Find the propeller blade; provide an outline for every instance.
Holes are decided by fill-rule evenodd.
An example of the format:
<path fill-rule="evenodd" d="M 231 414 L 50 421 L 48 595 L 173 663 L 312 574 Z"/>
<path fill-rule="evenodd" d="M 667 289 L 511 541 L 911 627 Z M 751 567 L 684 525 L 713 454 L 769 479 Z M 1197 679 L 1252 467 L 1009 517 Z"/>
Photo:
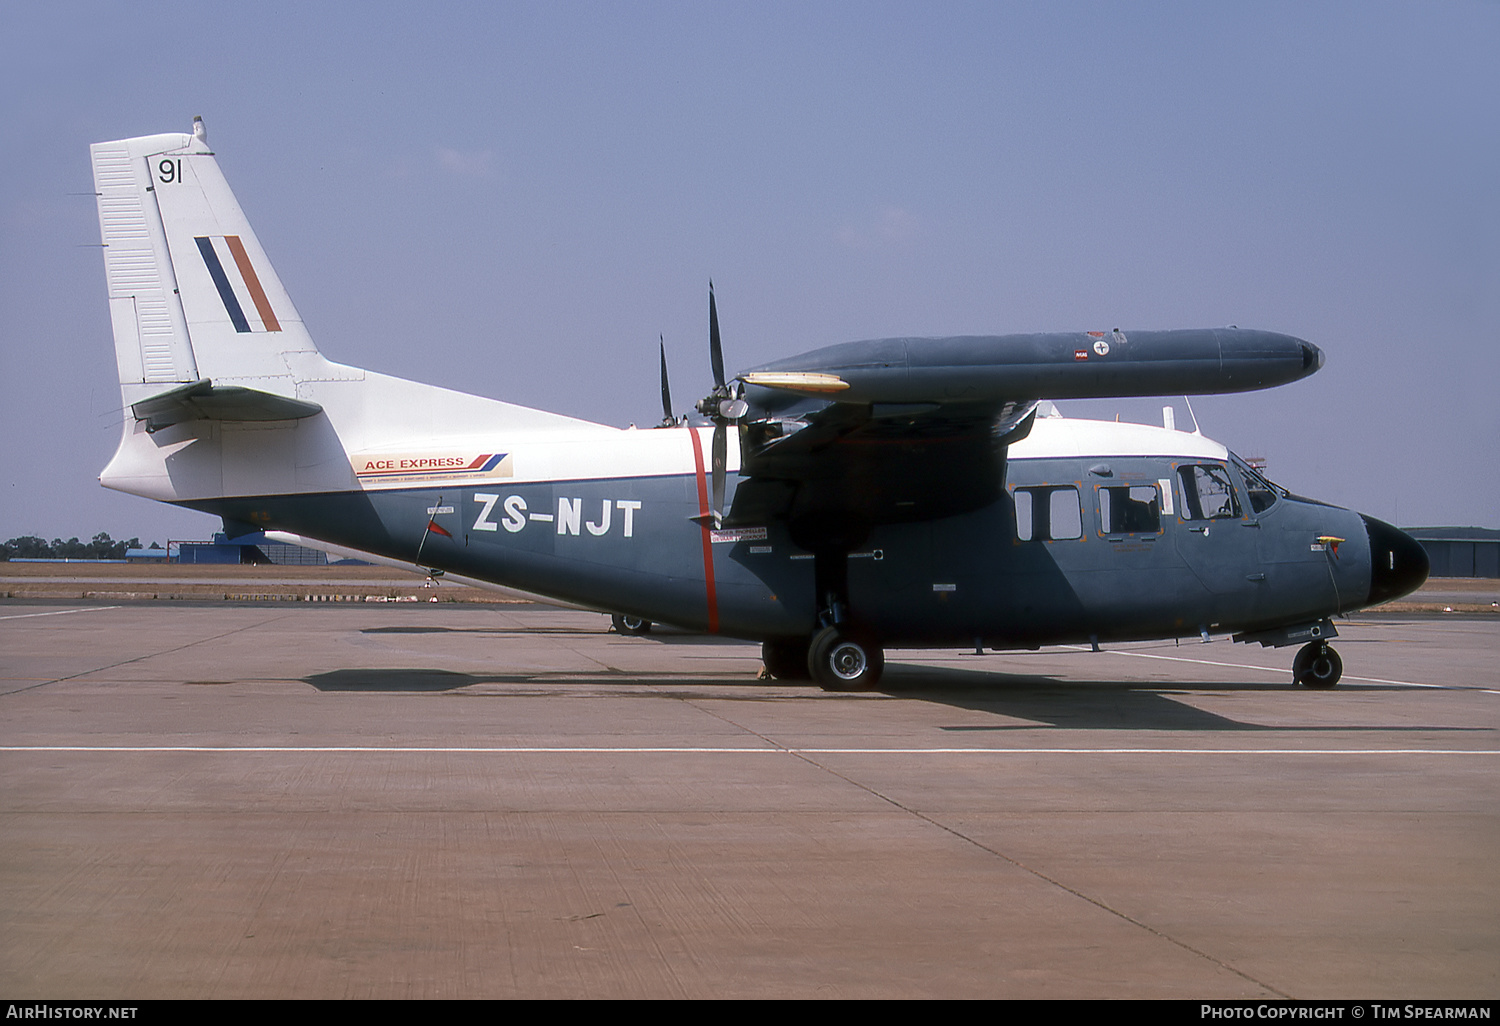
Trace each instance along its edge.
<path fill-rule="evenodd" d="M 710 333 L 710 355 L 715 384 L 718 389 L 723 389 L 725 385 L 725 379 L 719 326 L 712 280 L 710 282 L 710 303 L 709 307 Z"/>
<path fill-rule="evenodd" d="M 713 525 L 717 528 L 722 522 L 723 514 L 727 457 L 727 434 L 728 426 L 726 422 L 721 421 L 716 424 L 712 441 L 712 507 Z"/>
<path fill-rule="evenodd" d="M 667 364 L 664 346 L 664 337 L 661 337 L 660 345 L 661 396 L 664 416 L 663 421 L 663 426 L 671 426 L 675 421 L 672 411 Z"/>

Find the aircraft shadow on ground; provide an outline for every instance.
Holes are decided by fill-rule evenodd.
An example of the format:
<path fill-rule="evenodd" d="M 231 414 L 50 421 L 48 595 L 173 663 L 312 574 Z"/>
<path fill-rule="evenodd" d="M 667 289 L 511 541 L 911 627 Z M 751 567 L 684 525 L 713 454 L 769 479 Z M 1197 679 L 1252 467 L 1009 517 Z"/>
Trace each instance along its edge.
<path fill-rule="evenodd" d="M 596 636 L 612 634 L 608 629 L 577 627 L 561 627 L 547 628 L 492 626 L 461 628 L 441 626 L 391 626 L 387 627 L 362 628 L 361 634 L 380 635 L 465 634 L 480 636 L 500 636 L 515 635 L 538 636 Z M 633 643 L 642 643 L 710 645 L 742 645 L 746 643 L 736 639 L 690 632 L 667 627 L 656 626 L 649 634 L 628 638 L 614 634 L 615 640 L 627 640 Z"/>
<path fill-rule="evenodd" d="M 359 633 L 370 635 L 468 634 L 485 636 L 504 635 L 549 636 L 587 636 L 603 633 L 597 629 L 560 627 L 550 628 L 488 626 L 484 627 L 458 628 L 440 626 L 390 626 L 385 627 L 362 628 Z"/>
<path fill-rule="evenodd" d="M 340 669 L 306 676 L 303 681 L 322 692 L 401 692 L 405 693 L 448 692 L 483 684 L 526 684 L 539 682 L 535 674 L 473 674 L 429 668 L 379 668 L 375 669 Z"/>
<path fill-rule="evenodd" d="M 878 691 L 885 694 L 1027 721 L 1023 723 L 969 724 L 941 728 L 955 733 L 1028 730 L 1040 725 L 1071 729 L 1194 731 L 1295 731 L 1336 732 L 1398 729 L 1387 726 L 1321 724 L 1290 726 L 1239 721 L 1180 700 L 1178 696 L 1204 693 L 1235 694 L 1286 691 L 1288 701 L 1312 697 L 1288 682 L 1090 681 L 1062 681 L 1046 676 L 952 667 L 888 664 Z"/>
<path fill-rule="evenodd" d="M 1061 681 L 1045 676 L 961 668 L 890 664 L 878 689 L 860 695 L 825 692 L 804 681 L 704 678 L 688 674 L 591 674 L 535 672 L 476 674 L 429 668 L 338 669 L 305 677 L 302 681 L 322 692 L 405 693 L 438 693 L 459 691 L 479 685 L 525 685 L 524 698 L 581 695 L 591 688 L 649 683 L 668 690 L 615 691 L 611 697 L 622 698 L 766 702 L 867 700 L 872 697 L 912 700 L 993 715 L 1004 722 L 944 726 L 938 729 L 955 733 L 1021 731 L 1047 727 L 1082 730 L 1123 730 L 1326 733 L 1393 732 L 1470 732 L 1489 728 L 1419 725 L 1308 723 L 1296 725 L 1241 722 L 1178 699 L 1186 693 L 1286 692 L 1287 702 L 1315 701 L 1321 696 L 1282 682 Z M 483 691 L 482 697 L 510 698 L 516 693 Z"/>

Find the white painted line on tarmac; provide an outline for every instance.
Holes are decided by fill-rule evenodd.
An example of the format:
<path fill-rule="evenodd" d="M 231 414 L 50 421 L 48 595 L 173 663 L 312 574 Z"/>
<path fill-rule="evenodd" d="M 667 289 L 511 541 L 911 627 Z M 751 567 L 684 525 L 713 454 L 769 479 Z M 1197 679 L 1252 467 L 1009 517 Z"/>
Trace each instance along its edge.
<path fill-rule="evenodd" d="M 0 616 L 0 620 L 6 620 L 33 617 L 64 615 L 72 613 L 110 610 L 122 608 L 117 605 L 99 607 L 85 607 L 36 613 Z"/>
<path fill-rule="evenodd" d="M 978 748 L 929 747 L 917 748 L 834 748 L 651 746 L 567 746 L 443 747 L 421 746 L 122 746 L 101 745 L 95 746 L 0 746 L 0 752 L 79 753 L 325 754 L 396 753 L 431 754 L 611 754 L 858 755 L 1243 755 L 1272 756 L 1319 755 L 1500 755 L 1500 749 L 1380 748 L 1324 749 L 1224 748 Z"/>

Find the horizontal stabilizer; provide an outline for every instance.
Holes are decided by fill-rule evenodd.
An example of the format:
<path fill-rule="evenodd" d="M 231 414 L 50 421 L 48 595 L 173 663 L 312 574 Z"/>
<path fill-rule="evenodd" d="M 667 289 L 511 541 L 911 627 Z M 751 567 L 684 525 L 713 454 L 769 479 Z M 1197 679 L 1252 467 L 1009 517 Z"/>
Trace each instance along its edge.
<path fill-rule="evenodd" d="M 168 426 L 190 420 L 245 421 L 267 421 L 301 419 L 323 412 L 321 405 L 240 386 L 214 386 L 209 379 L 201 379 L 132 404 L 131 409 L 137 421 L 146 421 L 148 433 Z"/>

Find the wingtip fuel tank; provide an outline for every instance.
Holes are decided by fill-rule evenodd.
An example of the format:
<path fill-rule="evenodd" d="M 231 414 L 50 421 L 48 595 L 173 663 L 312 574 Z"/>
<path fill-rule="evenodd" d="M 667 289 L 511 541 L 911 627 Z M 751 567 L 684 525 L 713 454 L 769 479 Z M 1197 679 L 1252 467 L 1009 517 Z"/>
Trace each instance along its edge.
<path fill-rule="evenodd" d="M 793 374 L 839 380 L 846 386 L 833 398 L 846 403 L 978 402 L 1240 392 L 1288 384 L 1318 371 L 1325 354 L 1310 342 L 1282 333 L 1236 328 L 1124 332 L 1118 328 L 1108 331 L 929 338 L 893 338 L 840 344 L 758 367 L 742 376 L 751 386 L 786 387 L 766 384 Z"/>

